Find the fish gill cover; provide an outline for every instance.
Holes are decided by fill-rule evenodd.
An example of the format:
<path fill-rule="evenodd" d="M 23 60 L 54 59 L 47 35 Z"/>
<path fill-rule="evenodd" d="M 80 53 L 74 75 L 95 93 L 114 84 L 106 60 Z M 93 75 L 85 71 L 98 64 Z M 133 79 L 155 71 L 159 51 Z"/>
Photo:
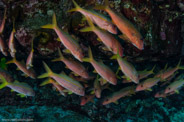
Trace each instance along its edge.
<path fill-rule="evenodd" d="M 183 87 L 184 83 L 184 66 L 183 62 L 184 48 L 183 42 L 184 38 L 184 2 L 181 0 L 174 1 L 154 0 L 151 1 L 143 0 L 59 0 L 45 1 L 47 0 L 0 0 L 0 95 L 1 96 L 0 103 L 1 107 L 0 118 L 3 121 L 109 121 L 184 121 Z"/>

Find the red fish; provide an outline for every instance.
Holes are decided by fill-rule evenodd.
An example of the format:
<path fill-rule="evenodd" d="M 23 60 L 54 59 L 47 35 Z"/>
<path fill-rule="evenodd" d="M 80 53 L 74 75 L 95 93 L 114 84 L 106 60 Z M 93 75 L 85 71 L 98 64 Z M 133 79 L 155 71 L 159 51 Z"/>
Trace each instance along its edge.
<path fill-rule="evenodd" d="M 83 61 L 90 62 L 92 64 L 96 71 L 99 75 L 110 83 L 114 85 L 118 84 L 117 83 L 117 79 L 115 73 L 107 66 L 101 62 L 97 62 L 93 57 L 90 46 L 88 51 L 89 55 L 89 58 L 82 59 L 85 60 Z"/>
<path fill-rule="evenodd" d="M 154 97 L 157 98 L 166 98 L 168 96 L 175 94 L 177 92 L 174 91 L 166 94 L 165 92 L 164 94 L 164 90 L 157 92 Z"/>
<path fill-rule="evenodd" d="M 5 8 L 4 16 L 2 22 L 0 26 L 0 34 L 2 34 L 2 32 L 3 32 L 6 20 L 6 16 L 7 8 Z"/>
<path fill-rule="evenodd" d="M 33 60 L 33 55 L 34 51 L 33 46 L 33 41 L 32 39 L 31 46 L 31 50 L 26 62 L 26 68 L 29 69 L 34 66 L 32 64 Z"/>
<path fill-rule="evenodd" d="M 66 89 L 64 88 L 54 80 L 51 78 L 49 78 L 47 79 L 40 84 L 40 86 L 45 86 L 43 85 L 51 84 L 59 91 L 61 95 L 66 96 L 66 93 L 62 90 Z"/>
<path fill-rule="evenodd" d="M 164 80 L 168 78 L 172 75 L 178 70 L 180 69 L 184 69 L 184 67 L 180 66 L 181 60 L 180 60 L 176 67 L 172 68 L 170 68 L 161 72 L 156 75 L 156 77 L 160 77 L 163 81 Z"/>
<path fill-rule="evenodd" d="M 178 79 L 170 84 L 170 85 L 167 86 L 164 93 L 166 94 L 170 93 L 174 91 L 174 92 L 179 93 L 178 89 L 182 87 L 184 84 L 184 79 L 182 78 L 183 79 Z"/>
<path fill-rule="evenodd" d="M 10 52 L 11 56 L 14 57 L 15 57 L 16 49 L 15 50 L 14 38 L 15 32 L 14 23 L 13 25 L 13 29 L 10 36 L 8 45 Z"/>
<path fill-rule="evenodd" d="M 160 80 L 160 78 L 155 77 L 153 78 L 149 78 L 137 85 L 139 86 L 136 87 L 136 91 L 140 91 L 149 89 L 153 86 L 157 84 Z"/>
<path fill-rule="evenodd" d="M 12 63 L 16 64 L 16 65 L 18 68 L 19 69 L 26 75 L 34 79 L 36 78 L 36 75 L 34 70 L 32 69 L 27 69 L 25 63 L 24 62 L 20 62 L 16 60 L 16 59 L 14 56 L 13 60 L 8 61 L 6 64 L 8 64 Z"/>
<path fill-rule="evenodd" d="M 75 73 L 79 75 L 79 76 L 83 76 L 82 77 L 87 79 L 88 77 L 89 79 L 89 75 L 86 68 L 80 63 L 76 61 L 72 60 L 70 60 L 64 57 L 61 52 L 62 51 L 58 50 L 60 58 L 59 58 L 51 61 L 61 61 L 71 70 Z"/>
<path fill-rule="evenodd" d="M 108 0 L 105 0 L 105 6 L 98 6 L 94 8 L 99 9 L 105 10 L 108 13 L 115 24 L 118 28 L 123 34 L 123 39 L 125 39 L 129 41 L 135 46 L 139 49 L 142 50 L 144 49 L 144 43 L 143 45 L 142 35 L 140 33 L 131 22 L 130 22 L 123 16 L 121 16 L 116 13 L 108 6 L 109 4 Z"/>
<path fill-rule="evenodd" d="M 104 99 L 102 104 L 105 105 L 109 104 L 113 102 L 116 103 L 117 101 L 118 100 L 123 97 L 131 95 L 135 93 L 135 86 L 130 86 L 125 88 L 124 88 L 116 92 L 115 92 L 108 96 Z"/>
<path fill-rule="evenodd" d="M 70 35 L 59 29 L 59 26 L 58 28 L 56 20 L 56 16 L 57 15 L 53 14 L 53 23 L 51 24 L 45 25 L 40 28 L 43 28 L 54 29 L 58 36 L 60 40 L 67 49 L 70 50 L 70 51 L 74 57 L 80 61 L 82 61 L 83 56 L 84 57 L 82 49 L 76 40 L 71 37 Z"/>
<path fill-rule="evenodd" d="M 84 28 L 79 31 L 84 32 L 93 31 L 98 37 L 108 48 L 110 50 L 115 54 L 117 54 L 118 49 L 120 51 L 118 52 L 120 56 L 123 56 L 123 48 L 119 42 L 118 43 L 118 39 L 117 41 L 114 36 L 107 32 L 99 28 L 95 27 L 89 18 L 87 18 L 88 22 L 90 26 L 91 27 Z"/>
<path fill-rule="evenodd" d="M 81 101 L 80 105 L 82 106 L 89 102 L 90 101 L 92 101 L 95 96 L 93 93 L 92 95 L 88 95 L 81 97 Z"/>
<path fill-rule="evenodd" d="M 83 86 L 77 81 L 71 78 L 64 74 L 57 74 L 51 71 L 51 70 L 47 65 L 47 64 L 43 62 L 45 69 L 47 72 L 48 73 L 45 73 L 39 76 L 38 78 L 42 78 L 49 77 L 55 80 L 56 81 L 62 86 L 70 91 L 71 91 L 76 94 L 82 96 L 86 95 L 85 94 L 85 90 Z"/>
<path fill-rule="evenodd" d="M 138 74 L 136 70 L 132 64 L 131 64 L 123 58 L 118 54 L 116 55 L 115 55 L 110 59 L 117 59 L 117 60 L 122 72 L 123 72 L 128 79 L 130 79 L 137 84 L 139 83 L 139 79 Z"/>
<path fill-rule="evenodd" d="M 0 49 L 4 56 L 7 56 L 8 55 L 7 50 L 7 48 L 4 41 L 0 35 Z"/>
<path fill-rule="evenodd" d="M 1 74 L 0 76 L 1 82 L 4 82 L 0 85 L 0 89 L 1 89 L 7 86 L 8 87 L 17 92 L 23 95 L 20 96 L 35 96 L 35 92 L 33 91 L 32 87 L 27 84 L 28 83 L 23 83 L 16 81 L 12 82 L 8 82 Z"/>
<path fill-rule="evenodd" d="M 87 10 L 82 8 L 73 0 L 72 0 L 76 8 L 69 10 L 69 12 L 77 11 L 84 15 L 85 17 L 89 17 L 91 21 L 97 25 L 101 28 L 106 30 L 114 34 L 117 34 L 117 29 L 113 23 L 103 15 L 94 11 L 90 10 Z"/>
<path fill-rule="evenodd" d="M 141 71 L 138 72 L 139 76 L 139 80 L 145 78 L 150 75 L 155 73 L 153 72 L 156 66 L 156 64 L 151 70 L 147 70 Z"/>

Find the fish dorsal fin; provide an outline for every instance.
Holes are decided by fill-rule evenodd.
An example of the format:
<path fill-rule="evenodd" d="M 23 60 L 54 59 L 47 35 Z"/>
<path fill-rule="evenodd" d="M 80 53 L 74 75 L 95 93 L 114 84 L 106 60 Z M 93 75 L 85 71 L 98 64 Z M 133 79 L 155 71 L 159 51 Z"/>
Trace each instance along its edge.
<path fill-rule="evenodd" d="M 18 93 L 20 94 L 16 94 L 22 98 L 27 96 L 23 94 Z"/>

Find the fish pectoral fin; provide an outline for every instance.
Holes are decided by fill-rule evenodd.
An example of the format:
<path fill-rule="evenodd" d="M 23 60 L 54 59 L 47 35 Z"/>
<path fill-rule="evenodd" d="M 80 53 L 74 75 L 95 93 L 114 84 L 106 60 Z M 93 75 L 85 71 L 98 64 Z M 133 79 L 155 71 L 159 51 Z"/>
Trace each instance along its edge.
<path fill-rule="evenodd" d="M 19 71 L 20 70 L 17 66 L 16 70 Z"/>
<path fill-rule="evenodd" d="M 28 75 L 23 73 L 22 76 L 27 77 L 25 78 L 30 77 Z"/>
<path fill-rule="evenodd" d="M 112 102 L 118 105 L 120 103 L 117 101 Z"/>
<path fill-rule="evenodd" d="M 124 33 L 123 35 L 119 35 L 119 39 L 120 38 L 124 40 L 129 41 L 129 39 Z"/>
<path fill-rule="evenodd" d="M 175 90 L 176 93 L 179 94 L 179 90 Z"/>
<path fill-rule="evenodd" d="M 11 92 L 14 92 L 13 88 L 12 90 L 11 88 Z"/>
<path fill-rule="evenodd" d="M 71 54 L 71 51 L 67 49 L 64 49 L 63 52 L 70 54 Z"/>
<path fill-rule="evenodd" d="M 93 90 L 89 93 L 91 94 L 95 94 L 95 91 Z"/>
<path fill-rule="evenodd" d="M 68 91 L 69 96 L 70 95 L 74 93 L 72 91 Z"/>
<path fill-rule="evenodd" d="M 152 91 L 152 89 L 150 88 L 146 89 L 149 91 Z"/>
<path fill-rule="evenodd" d="M 50 78 L 47 79 L 40 84 L 40 86 L 42 86 L 46 85 L 50 83 Z"/>
<path fill-rule="evenodd" d="M 97 73 L 96 69 L 95 71 L 94 69 L 93 73 Z"/>
<path fill-rule="evenodd" d="M 98 79 L 100 80 L 101 87 L 102 86 L 107 83 L 107 80 L 106 80 L 102 78 Z"/>
<path fill-rule="evenodd" d="M 73 71 L 74 76 L 80 76 L 74 72 Z"/>
<path fill-rule="evenodd" d="M 101 42 L 103 41 L 98 37 L 97 40 Z"/>
<path fill-rule="evenodd" d="M 56 40 L 60 42 L 62 41 L 60 39 L 59 36 Z"/>
<path fill-rule="evenodd" d="M 22 98 L 27 96 L 26 95 L 19 93 L 20 94 L 16 94 Z"/>

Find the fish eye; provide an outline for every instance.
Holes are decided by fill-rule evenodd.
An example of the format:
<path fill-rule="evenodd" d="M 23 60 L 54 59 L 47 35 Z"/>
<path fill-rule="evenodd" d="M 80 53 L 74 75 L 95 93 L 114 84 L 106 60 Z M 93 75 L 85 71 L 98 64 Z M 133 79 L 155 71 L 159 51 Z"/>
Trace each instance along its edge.
<path fill-rule="evenodd" d="M 170 90 L 172 88 L 169 87 L 168 89 Z"/>
<path fill-rule="evenodd" d="M 140 86 L 143 87 L 143 84 Z"/>

